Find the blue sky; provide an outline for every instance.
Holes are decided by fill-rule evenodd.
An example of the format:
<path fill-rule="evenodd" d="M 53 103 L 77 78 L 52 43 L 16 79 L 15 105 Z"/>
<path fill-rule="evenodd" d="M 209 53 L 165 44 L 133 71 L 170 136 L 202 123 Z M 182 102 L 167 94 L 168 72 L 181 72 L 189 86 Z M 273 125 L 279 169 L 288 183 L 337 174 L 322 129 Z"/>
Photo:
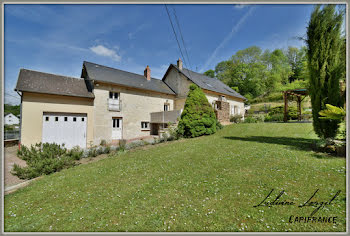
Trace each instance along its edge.
<path fill-rule="evenodd" d="M 141 74 L 146 66 L 150 65 L 152 77 L 161 79 L 170 63 L 175 63 L 181 55 L 165 9 L 164 5 L 5 5 L 5 103 L 19 103 L 18 95 L 13 91 L 17 81 L 19 69 L 23 68 L 76 77 L 80 77 L 82 65 L 84 60 L 136 73 Z M 307 24 L 314 5 L 167 5 L 176 28 L 174 13 L 175 9 L 189 56 L 190 62 L 184 62 L 195 71 L 203 72 L 209 69 L 214 69 L 216 64 L 222 60 L 226 60 L 237 51 L 255 45 L 265 49 L 286 48 L 290 46 L 300 47 L 304 43 L 295 37 L 305 36 Z M 177 29 L 180 42 L 181 38 Z"/>

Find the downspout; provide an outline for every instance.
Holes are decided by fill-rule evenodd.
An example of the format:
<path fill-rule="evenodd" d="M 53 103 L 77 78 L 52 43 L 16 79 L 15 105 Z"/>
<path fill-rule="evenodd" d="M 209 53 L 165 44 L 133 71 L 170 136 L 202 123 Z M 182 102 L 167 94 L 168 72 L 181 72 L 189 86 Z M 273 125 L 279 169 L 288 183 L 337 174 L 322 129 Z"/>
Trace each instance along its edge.
<path fill-rule="evenodd" d="M 16 91 L 19 96 L 21 97 L 20 110 L 20 125 L 19 138 L 18 147 L 20 151 L 21 148 L 21 138 L 22 122 L 22 104 L 23 96 L 17 91 Z"/>

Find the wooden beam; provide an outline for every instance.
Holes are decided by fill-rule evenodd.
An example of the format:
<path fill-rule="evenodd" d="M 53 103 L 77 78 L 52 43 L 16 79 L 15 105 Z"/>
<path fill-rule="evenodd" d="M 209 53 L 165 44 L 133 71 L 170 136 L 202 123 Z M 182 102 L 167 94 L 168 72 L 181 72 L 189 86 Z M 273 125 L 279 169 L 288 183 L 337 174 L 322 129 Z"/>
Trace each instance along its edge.
<path fill-rule="evenodd" d="M 286 92 L 283 93 L 284 97 L 284 122 L 287 122 L 288 106 L 288 93 Z"/>
<path fill-rule="evenodd" d="M 298 116 L 298 120 L 301 121 L 301 98 L 299 95 L 297 98 L 297 102 Z"/>

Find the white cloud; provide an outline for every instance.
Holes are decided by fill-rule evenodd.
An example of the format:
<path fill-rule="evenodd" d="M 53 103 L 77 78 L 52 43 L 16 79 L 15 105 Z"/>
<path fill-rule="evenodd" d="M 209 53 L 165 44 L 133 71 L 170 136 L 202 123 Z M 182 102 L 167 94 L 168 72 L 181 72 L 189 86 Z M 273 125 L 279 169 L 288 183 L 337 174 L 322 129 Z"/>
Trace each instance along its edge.
<path fill-rule="evenodd" d="M 117 52 L 115 50 L 104 47 L 106 46 L 100 45 L 96 45 L 98 46 L 90 47 L 89 49 L 96 54 L 100 56 L 110 57 L 113 60 L 119 62 L 121 61 L 121 56 L 117 54 Z"/>
<path fill-rule="evenodd" d="M 234 5 L 234 8 L 239 9 L 241 9 L 247 6 L 248 5 L 241 4 L 238 4 Z"/>
<path fill-rule="evenodd" d="M 231 31 L 221 42 L 216 48 L 213 52 L 208 59 L 205 64 L 200 70 L 200 72 L 204 72 L 204 71 L 213 61 L 217 56 L 218 51 L 221 49 L 231 40 L 235 33 L 239 32 L 238 31 L 245 22 L 246 20 L 251 14 L 254 11 L 255 7 L 253 7 L 249 9 L 244 15 L 233 27 Z"/>

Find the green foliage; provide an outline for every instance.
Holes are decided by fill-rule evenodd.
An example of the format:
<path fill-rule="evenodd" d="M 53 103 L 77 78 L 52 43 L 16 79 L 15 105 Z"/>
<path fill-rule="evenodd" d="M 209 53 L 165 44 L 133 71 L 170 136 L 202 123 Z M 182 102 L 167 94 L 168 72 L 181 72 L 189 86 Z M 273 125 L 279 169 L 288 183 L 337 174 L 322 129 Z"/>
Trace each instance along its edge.
<path fill-rule="evenodd" d="M 107 143 L 106 140 L 102 139 L 100 143 L 100 146 L 106 146 Z"/>
<path fill-rule="evenodd" d="M 126 148 L 126 140 L 125 139 L 121 139 L 120 141 L 119 139 L 119 150 L 124 151 Z"/>
<path fill-rule="evenodd" d="M 273 120 L 278 122 L 281 116 L 283 121 L 284 113 L 284 106 L 279 106 L 271 108 L 269 113 L 268 114 L 271 118 L 275 119 L 279 119 L 277 120 Z M 288 106 L 288 110 L 287 119 L 290 120 L 297 120 L 298 118 L 297 108 L 294 106 Z"/>
<path fill-rule="evenodd" d="M 273 115 L 267 114 L 265 118 L 265 122 L 270 122 L 272 121 L 279 122 L 283 121 L 284 117 L 284 115 L 280 113 L 275 113 L 277 114 L 271 114 Z"/>
<path fill-rule="evenodd" d="M 326 5 L 321 9 L 321 5 L 317 5 L 312 13 L 307 30 L 307 37 L 306 41 L 307 47 L 308 65 L 310 74 L 309 91 L 311 98 L 313 117 L 313 123 L 314 129 L 317 135 L 322 138 L 334 138 L 337 132 L 339 120 L 325 119 L 319 119 L 319 112 L 326 108 L 326 104 L 342 107 L 343 103 L 343 100 L 341 96 L 339 83 L 345 74 L 342 60 L 343 56 L 343 51 L 342 49 L 344 42 L 341 36 L 341 26 L 343 22 L 343 14 L 336 12 L 335 5 Z"/>
<path fill-rule="evenodd" d="M 253 46 L 239 51 L 228 60 L 218 63 L 215 69 L 215 76 L 223 82 L 243 95 L 247 98 L 249 102 L 277 101 L 283 99 L 282 94 L 276 92 L 284 91 L 284 90 L 296 88 L 305 88 L 307 83 L 305 82 L 308 78 L 308 72 L 306 54 L 306 48 L 289 48 L 285 51 L 281 49 L 277 49 L 272 52 L 268 50 L 262 51 L 259 47 Z"/>
<path fill-rule="evenodd" d="M 328 109 L 325 109 L 319 112 L 319 115 L 322 116 L 318 118 L 322 119 L 339 120 L 344 120 L 346 116 L 346 112 L 342 107 L 338 107 L 330 105 L 331 104 L 326 104 L 326 108 Z"/>
<path fill-rule="evenodd" d="M 191 83 L 190 88 L 184 107 L 178 126 L 178 132 L 180 136 L 187 137 L 196 137 L 204 135 L 208 135 L 212 134 L 216 132 L 216 117 L 213 109 L 202 90 L 197 86 Z"/>
<path fill-rule="evenodd" d="M 174 125 L 168 124 L 169 129 L 168 127 L 169 139 L 168 137 L 169 141 L 175 140 L 178 140 L 180 138 L 178 130 L 178 127 Z"/>
<path fill-rule="evenodd" d="M 217 119 L 216 121 L 216 129 L 219 130 L 224 128 L 224 127 Z"/>
<path fill-rule="evenodd" d="M 4 104 L 4 113 L 11 113 L 16 116 L 20 115 L 20 105 L 16 105 Z"/>
<path fill-rule="evenodd" d="M 75 160 L 80 160 L 84 152 L 77 147 L 69 150 L 57 144 L 41 143 L 33 145 L 29 148 L 22 146 L 20 150 L 17 151 L 17 156 L 21 159 L 26 161 L 27 167 L 21 167 L 15 163 L 12 173 L 22 179 L 31 179 L 37 177 L 41 175 L 47 175 L 75 165 Z"/>
<path fill-rule="evenodd" d="M 242 121 L 242 115 L 231 115 L 230 118 L 230 122 L 237 123 L 241 123 Z"/>
<path fill-rule="evenodd" d="M 346 124 L 345 120 L 346 116 L 346 112 L 342 107 L 338 107 L 330 105 L 331 104 L 326 104 L 327 109 L 320 111 L 319 114 L 322 117 L 318 117 L 321 119 L 325 119 L 341 121 L 341 123 L 339 123 L 336 138 L 339 139 L 345 140 L 346 138 Z"/>
<path fill-rule="evenodd" d="M 203 73 L 205 75 L 209 77 L 214 78 L 215 76 L 215 71 L 211 69 Z"/>
<path fill-rule="evenodd" d="M 256 118 L 252 116 L 247 116 L 246 118 L 245 116 L 244 123 L 257 123 L 258 122 Z"/>

